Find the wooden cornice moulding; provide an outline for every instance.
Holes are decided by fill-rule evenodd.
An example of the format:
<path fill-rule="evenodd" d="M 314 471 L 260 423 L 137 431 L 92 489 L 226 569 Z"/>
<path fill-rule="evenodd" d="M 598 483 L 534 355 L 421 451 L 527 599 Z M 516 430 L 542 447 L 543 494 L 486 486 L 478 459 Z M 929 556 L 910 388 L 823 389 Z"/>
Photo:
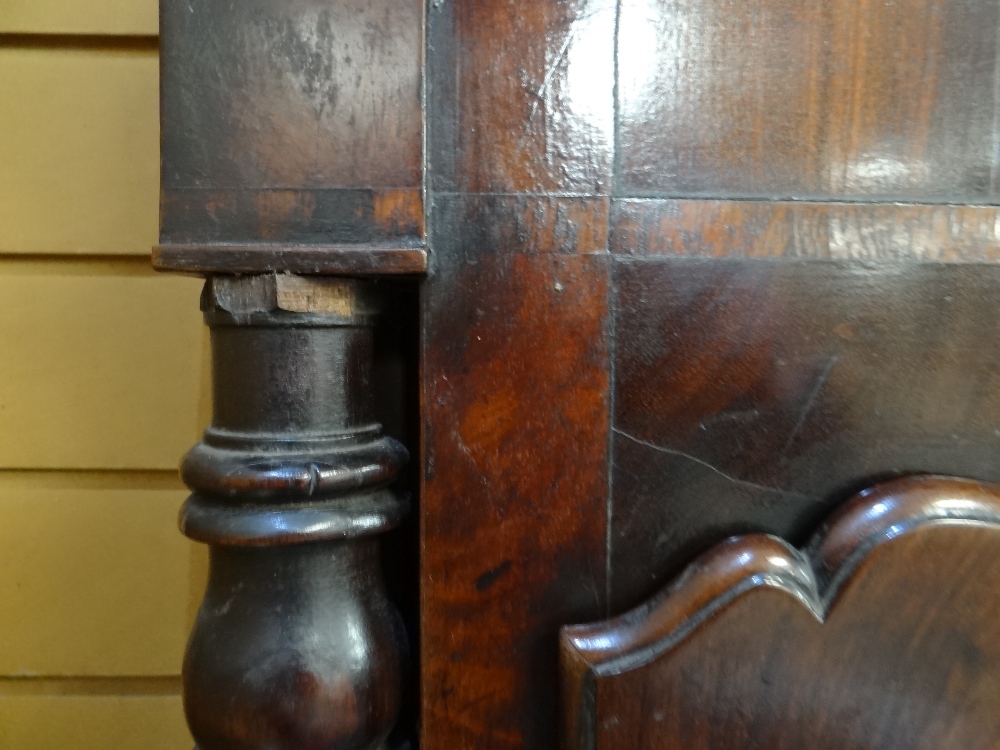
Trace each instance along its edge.
<path fill-rule="evenodd" d="M 1000 738 L 1000 586 L 1000 487 L 945 477 L 915 475 L 867 488 L 838 510 L 801 551 L 775 536 L 755 534 L 733 537 L 703 554 L 657 596 L 621 616 L 598 623 L 565 627 L 561 634 L 564 746 L 573 749 L 640 747 L 726 750 L 749 747 L 988 748 Z"/>
<path fill-rule="evenodd" d="M 423 246 L 413 245 L 289 244 L 285 245 L 217 243 L 204 244 L 160 244 L 153 248 L 152 263 L 157 270 L 190 273 L 256 274 L 275 272 L 310 275 L 369 276 L 402 275 L 421 275 L 427 271 L 427 253 Z"/>
<path fill-rule="evenodd" d="M 418 0 L 275 0 L 230 4 L 204 0 L 160 0 L 161 101 L 161 189 L 159 246 L 154 250 L 153 265 L 162 270 L 207 274 L 282 272 L 321 275 L 373 276 L 422 274 L 426 268 L 424 212 L 422 79 L 423 3 Z"/>

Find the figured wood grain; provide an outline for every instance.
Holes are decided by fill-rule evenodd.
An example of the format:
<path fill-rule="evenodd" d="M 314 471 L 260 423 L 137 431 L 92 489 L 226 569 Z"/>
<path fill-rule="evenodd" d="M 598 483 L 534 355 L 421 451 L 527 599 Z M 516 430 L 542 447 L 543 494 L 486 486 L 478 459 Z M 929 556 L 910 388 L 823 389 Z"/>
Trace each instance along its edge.
<path fill-rule="evenodd" d="M 162 115 L 161 244 L 205 244 L 272 243 L 276 245 L 417 242 L 423 239 L 422 3 L 417 0 L 348 0 L 332 3 L 315 0 L 221 6 L 208 0 L 185 2 L 163 0 L 161 104 Z M 223 256 L 204 256 L 192 270 L 232 272 Z M 277 252 L 266 261 L 274 270 L 294 270 L 296 259 Z M 343 264 L 325 270 L 347 272 Z"/>
<path fill-rule="evenodd" d="M 566 748 L 748 748 L 991 748 L 1000 740 L 1000 715 L 996 711 L 996 686 L 1000 671 L 1000 630 L 995 615 L 1000 596 L 992 582 L 1000 571 L 1000 487 L 944 477 L 917 476 L 877 485 L 862 492 L 839 509 L 801 552 L 775 536 L 753 535 L 732 538 L 703 554 L 655 598 L 613 620 L 562 630 Z"/>
<path fill-rule="evenodd" d="M 433 243 L 436 252 L 445 258 L 465 257 L 472 262 L 479 254 L 564 254 L 585 255 L 606 253 L 608 249 L 609 201 L 606 197 L 452 194 L 435 194 L 432 203 Z"/>
<path fill-rule="evenodd" d="M 968 202 L 992 201 L 997 191 L 997 42 L 998 6 L 988 2 L 920 0 L 885 2 L 826 0 L 805 4 L 792 0 L 734 4 L 725 0 L 629 0 L 621 4 L 618 51 L 619 170 L 616 174 L 618 195 L 642 195 L 781 198 L 792 197 Z"/>
<path fill-rule="evenodd" d="M 610 246 L 613 253 L 632 256 L 776 258 L 885 262 L 995 262 L 1000 260 L 1000 211 L 990 206 L 820 202 L 627 199 L 612 202 Z"/>
<path fill-rule="evenodd" d="M 373 244 L 417 244 L 424 234 L 423 204 L 420 190 L 416 188 L 343 188 L 329 189 L 299 188 L 259 189 L 252 187 L 163 189 L 161 197 L 160 241 L 166 245 L 259 245 L 262 253 L 281 251 L 282 246 L 310 244 L 333 250 L 339 245 L 354 244 L 361 250 Z M 224 257 L 206 257 L 202 261 L 224 262 Z M 270 260 L 283 258 L 280 252 Z"/>
<path fill-rule="evenodd" d="M 1000 293 L 1000 268 L 992 264 L 867 264 L 840 262 L 651 258 L 616 261 L 615 413 L 611 572 L 611 601 L 615 610 L 633 606 L 694 556 L 725 535 L 763 530 L 798 543 L 837 499 L 878 478 L 909 472 L 933 472 L 1000 481 L 993 456 L 1000 413 L 1000 349 L 995 343 L 995 300 Z"/>
<path fill-rule="evenodd" d="M 614 134 L 614 60 L 616 3 L 611 0 L 578 0 L 523 3 L 511 0 L 484 3 L 461 0 L 443 0 L 429 5 L 428 26 L 428 144 L 431 167 L 430 182 L 433 190 L 467 192 L 529 192 L 568 191 L 587 194 L 605 194 L 610 188 Z"/>
<path fill-rule="evenodd" d="M 422 748 L 547 748 L 556 742 L 557 631 L 560 624 L 578 619 L 581 612 L 604 612 L 609 388 L 608 345 L 608 256 L 547 252 L 545 245 L 514 252 L 457 247 L 441 258 L 424 288 L 422 350 L 421 596 Z"/>
<path fill-rule="evenodd" d="M 481 3 L 446 0 L 428 6 L 428 98 L 429 276 L 423 288 L 422 342 L 421 611 L 422 748 L 550 748 L 556 743 L 557 629 L 577 612 L 604 610 L 610 365 L 608 219 L 613 140 L 614 2 Z"/>
<path fill-rule="evenodd" d="M 994 208 L 997 7 L 986 3 L 744 2 L 629 0 L 623 2 L 434 0 L 427 8 L 427 153 L 429 274 L 424 293 L 421 378 L 424 443 L 422 505 L 422 747 L 552 748 L 554 741 L 551 664 L 556 622 L 604 574 L 610 601 L 590 600 L 618 611 L 643 599 L 696 554 L 731 533 L 765 531 L 798 541 L 842 498 L 877 479 L 909 471 L 942 471 L 999 480 L 992 457 L 1000 415 L 993 307 L 1000 281 L 984 264 L 997 260 Z M 593 500 L 601 422 L 565 417 L 574 402 L 593 400 L 599 374 L 611 388 L 610 505 Z M 567 307 L 540 302 L 566 295 L 568 270 L 594 294 Z M 601 327 L 581 312 L 607 292 L 607 315 Z M 595 273 L 607 249 L 612 253 L 609 290 Z M 604 345 L 614 366 L 592 354 Z"/>

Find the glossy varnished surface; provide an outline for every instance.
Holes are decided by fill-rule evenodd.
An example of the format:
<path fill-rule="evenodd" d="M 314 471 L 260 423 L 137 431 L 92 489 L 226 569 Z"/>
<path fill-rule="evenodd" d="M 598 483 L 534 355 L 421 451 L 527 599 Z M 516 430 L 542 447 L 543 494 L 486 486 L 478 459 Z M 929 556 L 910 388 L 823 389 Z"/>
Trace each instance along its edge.
<path fill-rule="evenodd" d="M 850 263 L 677 259 L 616 262 L 616 381 L 611 574 L 614 609 L 633 605 L 713 541 L 732 533 L 763 530 L 797 541 L 835 499 L 875 477 L 920 470 L 1000 480 L 994 459 L 1000 420 L 1000 350 L 992 333 L 996 327 L 995 301 L 1000 295 L 1000 268 L 992 265 L 866 265 Z"/>
<path fill-rule="evenodd" d="M 161 242 L 166 244 L 239 243 L 317 244 L 421 241 L 423 237 L 421 80 L 423 8 L 418 0 L 340 1 L 294 0 L 280 3 L 263 0 L 226 5 L 204 0 L 162 0 L 161 7 L 162 78 L 161 83 L 162 145 Z M 194 270 L 228 270 L 218 258 L 202 256 Z"/>
<path fill-rule="evenodd" d="M 823 0 L 806 4 L 791 0 L 735 4 L 724 0 L 625 0 L 619 19 L 619 192 L 628 195 L 794 197 L 973 202 L 996 199 L 997 73 L 997 4 L 973 0 L 886 2 Z"/>
<path fill-rule="evenodd" d="M 440 0 L 429 4 L 427 21 L 428 273 L 423 295 L 422 747 L 552 748 L 557 714 L 551 696 L 558 619 L 578 609 L 620 611 L 647 596 L 696 554 L 733 532 L 764 530 L 800 540 L 833 504 L 877 476 L 930 469 L 991 479 L 996 364 L 992 307 L 1000 280 L 987 266 L 951 267 L 950 262 L 989 263 L 1000 258 L 995 209 L 940 203 L 986 203 L 994 193 L 996 6 L 986 3 L 753 3 Z"/>
<path fill-rule="evenodd" d="M 556 653 L 554 637 L 560 624 L 604 611 L 609 383 L 607 345 L 603 334 L 608 322 L 608 264 L 606 255 L 479 253 L 465 246 L 440 263 L 424 290 L 422 525 L 422 747 L 547 748 L 556 742 Z"/>
<path fill-rule="evenodd" d="M 557 629 L 577 612 L 605 612 L 607 470 L 610 386 L 608 215 L 613 143 L 614 2 L 473 2 L 444 0 L 428 6 L 429 276 L 423 287 L 422 394 L 423 453 L 422 512 L 422 748 L 552 748 L 556 743 Z"/>
<path fill-rule="evenodd" d="M 444 0 L 430 3 L 428 22 L 428 116 L 430 184 L 435 192 L 546 192 L 605 193 L 610 189 L 614 132 L 614 42 L 615 2 L 611 0 L 580 0 L 539 2 Z"/>
<path fill-rule="evenodd" d="M 211 545 L 210 578 L 185 655 L 183 671 L 185 714 L 199 750 L 304 750 L 367 750 L 383 746 L 400 712 L 406 638 L 400 618 L 384 591 L 377 536 L 399 525 L 408 503 L 386 487 L 399 476 L 408 453 L 374 421 L 374 321 L 379 308 L 374 283 L 356 280 L 303 278 L 273 275 L 214 277 L 207 282 L 201 303 L 212 332 L 213 418 L 201 441 L 185 457 L 181 476 L 193 492 L 182 508 L 180 526 L 187 536 Z"/>
<path fill-rule="evenodd" d="M 210 579 L 185 659 L 185 710 L 191 730 L 201 750 L 336 748 L 364 749 L 381 747 L 399 712 L 403 634 L 399 616 L 385 596 L 376 540 L 367 539 L 350 543 L 326 542 L 301 546 L 256 548 L 218 547 L 212 550 Z"/>
<path fill-rule="evenodd" d="M 908 261 L 956 262 L 994 262 L 1000 260 L 1000 210 L 989 206 L 826 202 L 639 199 L 621 199 L 612 204 L 610 247 L 614 254 L 642 257 L 775 258 L 883 262 Z"/>
<path fill-rule="evenodd" d="M 552 748 L 556 740 L 557 627 L 622 610 L 657 588 L 694 555 L 733 531 L 777 531 L 797 542 L 836 501 L 876 476 L 929 469 L 992 478 L 997 359 L 992 308 L 1000 282 L 987 263 L 999 259 L 995 209 L 938 203 L 989 203 L 996 190 L 997 6 L 971 0 L 899 3 L 766 1 L 758 3 L 632 0 L 437 0 L 421 2 L 249 2 L 232 5 L 164 0 L 164 149 L 163 240 L 180 270 L 397 273 L 427 236 L 427 275 L 421 301 L 421 592 L 422 748 Z M 421 95 L 426 101 L 426 155 L 422 153 Z"/>
<path fill-rule="evenodd" d="M 1000 489 L 971 481 L 925 476 L 893 481 L 866 490 L 837 511 L 802 552 L 777 538 L 763 535 L 735 537 L 703 554 L 655 598 L 614 620 L 564 629 L 562 643 L 566 748 L 800 748 L 990 748 L 1000 739 L 996 684 L 1000 670 L 1000 635 L 995 614 L 1000 602 L 993 580 L 1000 570 Z"/>

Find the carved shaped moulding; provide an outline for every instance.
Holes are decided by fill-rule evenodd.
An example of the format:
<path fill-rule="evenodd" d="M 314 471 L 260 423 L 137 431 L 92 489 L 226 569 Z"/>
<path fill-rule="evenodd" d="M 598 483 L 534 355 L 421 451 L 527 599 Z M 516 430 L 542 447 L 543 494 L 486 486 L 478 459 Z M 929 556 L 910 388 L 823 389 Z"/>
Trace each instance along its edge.
<path fill-rule="evenodd" d="M 731 750 L 975 749 L 1000 747 L 1000 487 L 944 477 L 916 476 L 879 484 L 857 495 L 837 511 L 802 550 L 767 534 L 733 537 L 702 555 L 656 597 L 624 615 L 603 622 L 564 628 L 561 641 L 564 736 L 567 749 Z"/>

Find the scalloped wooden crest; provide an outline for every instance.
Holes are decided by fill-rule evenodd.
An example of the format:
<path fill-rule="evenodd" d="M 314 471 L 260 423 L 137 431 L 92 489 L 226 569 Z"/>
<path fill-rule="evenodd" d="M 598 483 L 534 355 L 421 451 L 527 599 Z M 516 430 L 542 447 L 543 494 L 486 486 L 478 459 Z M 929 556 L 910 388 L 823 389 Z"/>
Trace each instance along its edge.
<path fill-rule="evenodd" d="M 673 651 L 736 602 L 763 590 L 778 590 L 795 600 L 822 624 L 845 586 L 871 553 L 892 540 L 929 525 L 972 525 L 1000 530 L 1000 487 L 962 479 L 924 475 L 889 481 L 864 490 L 839 508 L 800 551 L 774 535 L 752 534 L 730 538 L 698 557 L 682 574 L 651 599 L 621 616 L 595 623 L 563 627 L 561 637 L 563 696 L 564 746 L 571 749 L 596 748 L 597 682 L 601 679 L 634 672 L 669 658 Z M 1000 716 L 1000 692 L 996 709 Z M 995 666 L 1000 681 L 1000 663 Z"/>

